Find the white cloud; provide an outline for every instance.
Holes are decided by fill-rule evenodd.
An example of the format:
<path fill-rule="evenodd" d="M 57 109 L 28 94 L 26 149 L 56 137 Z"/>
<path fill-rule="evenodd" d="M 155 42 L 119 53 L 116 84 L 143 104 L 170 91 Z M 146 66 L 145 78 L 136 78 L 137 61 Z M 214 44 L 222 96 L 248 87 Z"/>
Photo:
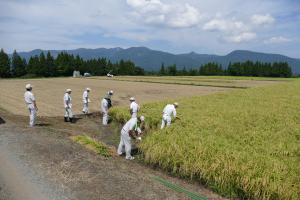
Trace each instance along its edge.
<path fill-rule="evenodd" d="M 226 41 L 236 43 L 247 42 L 252 40 L 256 38 L 256 33 L 252 32 L 243 32 L 241 33 L 236 35 L 228 36 L 224 38 Z"/>
<path fill-rule="evenodd" d="M 275 20 L 270 14 L 262 15 L 256 14 L 252 16 L 251 19 L 252 23 L 256 25 L 266 25 L 271 24 L 275 22 Z"/>
<path fill-rule="evenodd" d="M 246 25 L 244 22 L 235 20 L 233 19 L 213 19 L 204 24 L 203 29 L 203 30 L 208 31 L 215 32 L 219 32 L 223 41 L 234 43 L 248 42 L 256 38 L 256 33 L 252 32 L 251 31 L 251 27 Z"/>
<path fill-rule="evenodd" d="M 204 24 L 203 29 L 203 30 L 210 31 L 215 31 L 232 32 L 239 32 L 248 30 L 248 28 L 243 22 L 239 21 L 230 20 L 220 19 L 213 19 Z"/>
<path fill-rule="evenodd" d="M 194 7 L 187 3 L 183 4 L 169 3 L 169 4 L 161 2 L 160 0 L 126 0 L 127 4 L 133 9 L 133 12 L 131 13 L 135 20 L 141 20 L 147 24 L 158 25 L 162 25 L 173 28 L 185 28 L 192 27 L 198 25 L 201 19 L 201 16 L 197 8 Z"/>
<path fill-rule="evenodd" d="M 281 36 L 277 36 L 279 37 L 272 37 L 266 40 L 264 40 L 264 43 L 267 44 L 273 44 L 284 43 L 292 41 L 291 39 Z"/>

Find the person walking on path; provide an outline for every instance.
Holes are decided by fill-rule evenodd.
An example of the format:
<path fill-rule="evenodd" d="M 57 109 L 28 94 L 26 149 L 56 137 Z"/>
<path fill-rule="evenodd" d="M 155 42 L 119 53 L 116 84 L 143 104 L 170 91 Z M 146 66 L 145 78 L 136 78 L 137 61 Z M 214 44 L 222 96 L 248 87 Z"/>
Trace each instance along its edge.
<path fill-rule="evenodd" d="M 113 92 L 111 89 L 105 96 L 102 100 L 101 103 L 101 110 L 103 117 L 102 124 L 107 126 L 109 117 L 108 113 L 108 109 L 109 110 L 111 106 L 112 108 L 111 98 L 113 94 Z"/>
<path fill-rule="evenodd" d="M 64 99 L 64 105 L 65 111 L 64 120 L 65 122 L 69 122 L 73 123 L 75 122 L 73 117 L 72 106 L 72 100 L 71 95 L 70 97 L 72 91 L 71 89 L 67 89 L 64 95 L 63 101 Z"/>
<path fill-rule="evenodd" d="M 89 94 L 91 90 L 90 88 L 86 88 L 84 92 L 83 93 L 83 97 L 82 95 L 83 101 L 83 108 L 82 112 L 85 114 L 88 114 L 89 112 L 89 102 L 90 104 Z"/>

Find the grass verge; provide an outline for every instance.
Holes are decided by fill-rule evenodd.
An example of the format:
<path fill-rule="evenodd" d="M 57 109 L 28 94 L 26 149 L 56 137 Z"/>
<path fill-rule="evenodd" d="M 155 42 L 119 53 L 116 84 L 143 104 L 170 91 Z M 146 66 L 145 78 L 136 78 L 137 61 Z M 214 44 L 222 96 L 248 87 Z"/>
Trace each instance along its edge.
<path fill-rule="evenodd" d="M 75 136 L 70 136 L 71 140 L 82 145 L 88 149 L 102 156 L 106 157 L 110 157 L 114 154 L 112 154 L 112 150 L 103 143 L 92 138 L 86 135 L 79 135 Z"/>
<path fill-rule="evenodd" d="M 175 121 L 169 129 L 157 130 L 160 123 L 162 110 L 167 101 L 159 103 L 152 103 L 142 106 L 141 112 L 146 118 L 147 125 L 152 131 L 144 139 L 140 146 L 146 163 L 157 165 L 166 170 L 178 176 L 199 180 L 224 196 L 251 199 L 289 199 L 296 200 L 300 199 L 300 94 L 300 81 L 293 81 L 265 87 L 254 88 L 227 93 L 179 99 L 180 106 L 177 111 L 181 116 L 181 120 Z M 130 117 L 127 108 L 113 108 L 111 113 L 118 121 L 124 121 Z"/>

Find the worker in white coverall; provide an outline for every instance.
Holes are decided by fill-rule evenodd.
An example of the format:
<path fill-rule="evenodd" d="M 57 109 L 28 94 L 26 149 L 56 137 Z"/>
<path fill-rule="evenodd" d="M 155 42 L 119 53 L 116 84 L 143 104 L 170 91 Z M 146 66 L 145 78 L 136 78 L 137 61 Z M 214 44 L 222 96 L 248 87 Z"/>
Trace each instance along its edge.
<path fill-rule="evenodd" d="M 124 157 L 128 160 L 133 160 L 134 158 L 135 157 L 131 156 L 131 148 L 132 150 L 131 138 L 141 140 L 141 138 L 139 135 L 141 134 L 141 130 L 138 125 L 138 119 L 136 118 L 131 118 L 130 120 L 126 122 L 121 131 L 120 141 L 117 152 L 120 157 L 124 152 L 126 153 L 126 157 Z M 141 123 L 140 127 L 143 124 L 145 119 L 143 115 L 139 118 L 139 122 Z"/>
<path fill-rule="evenodd" d="M 103 123 L 103 125 L 107 125 L 108 123 L 109 116 L 108 115 L 108 111 L 111 106 L 112 106 L 111 101 L 111 96 L 113 95 L 113 91 L 112 90 L 108 92 L 107 93 L 103 99 L 102 98 L 101 105 L 101 110 L 103 117 L 102 125 Z"/>
<path fill-rule="evenodd" d="M 177 106 L 178 108 L 178 103 L 176 102 L 173 104 L 167 104 L 163 110 L 163 112 L 161 128 L 162 129 L 166 126 L 164 125 L 170 126 L 171 124 L 172 116 L 172 114 L 175 119 L 177 114 L 176 111 Z"/>
<path fill-rule="evenodd" d="M 83 108 L 82 112 L 85 114 L 88 114 L 89 112 L 89 102 L 90 104 L 89 94 L 91 90 L 90 88 L 86 88 L 84 92 L 83 93 L 83 97 L 82 95 L 83 101 Z"/>
<path fill-rule="evenodd" d="M 64 99 L 64 105 L 65 111 L 64 120 L 65 122 L 69 122 L 74 123 L 74 121 L 72 109 L 72 99 L 70 95 L 72 91 L 71 89 L 67 89 L 64 95 L 63 101 Z"/>
<path fill-rule="evenodd" d="M 131 97 L 130 100 L 131 104 L 130 102 L 130 113 L 132 118 L 136 118 L 138 117 L 138 113 L 140 109 L 140 107 L 136 102 L 134 97 Z"/>
<path fill-rule="evenodd" d="M 38 109 L 37 107 L 36 100 L 33 93 L 32 92 L 32 85 L 30 84 L 25 85 L 26 91 L 24 95 L 25 102 L 29 111 L 30 115 L 30 121 L 29 123 L 30 127 L 34 127 L 35 125 L 36 118 L 36 114 Z"/>

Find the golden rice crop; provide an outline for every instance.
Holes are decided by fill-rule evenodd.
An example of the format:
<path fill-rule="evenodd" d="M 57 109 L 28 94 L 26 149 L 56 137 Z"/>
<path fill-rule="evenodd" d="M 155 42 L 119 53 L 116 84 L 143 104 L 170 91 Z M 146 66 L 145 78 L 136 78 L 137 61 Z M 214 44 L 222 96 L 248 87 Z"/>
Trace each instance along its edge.
<path fill-rule="evenodd" d="M 286 83 L 264 87 L 254 88 L 213 95 L 179 99 L 180 106 L 177 110 L 181 118 L 172 123 L 171 127 L 161 130 L 157 129 L 160 123 L 162 109 L 167 102 L 145 104 L 141 109 L 141 114 L 145 115 L 147 124 L 152 130 L 140 144 L 140 148 L 143 153 L 145 162 L 157 165 L 179 176 L 195 179 L 205 183 L 216 191 L 226 196 L 253 199 L 300 199 L 300 89 L 300 80 Z M 125 121 L 129 116 L 127 108 L 114 108 L 111 113 L 116 119 Z"/>

